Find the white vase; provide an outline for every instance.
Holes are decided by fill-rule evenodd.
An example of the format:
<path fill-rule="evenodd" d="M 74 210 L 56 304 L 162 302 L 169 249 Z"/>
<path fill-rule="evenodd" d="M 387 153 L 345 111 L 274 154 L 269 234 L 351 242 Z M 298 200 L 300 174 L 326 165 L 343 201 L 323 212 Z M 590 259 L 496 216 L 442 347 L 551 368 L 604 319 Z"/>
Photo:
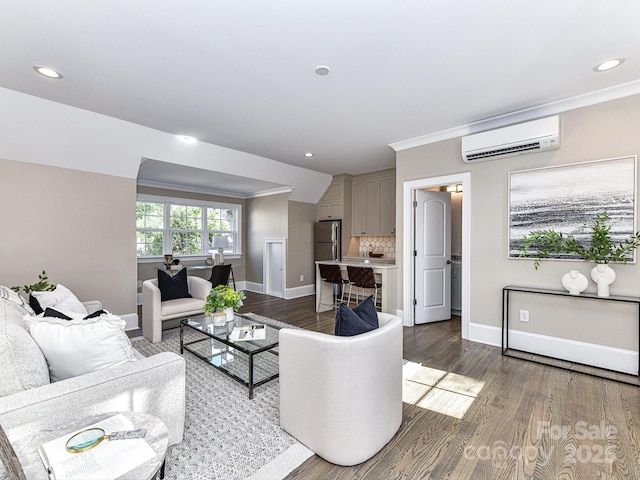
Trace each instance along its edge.
<path fill-rule="evenodd" d="M 588 279 L 582 274 L 576 270 L 571 270 L 562 277 L 562 284 L 565 289 L 568 290 L 571 295 L 578 295 L 586 289 L 588 285 Z"/>
<path fill-rule="evenodd" d="M 233 321 L 235 317 L 234 316 L 234 312 L 233 307 L 226 307 L 224 310 L 224 311 L 226 315 L 226 321 L 229 322 Z"/>
<path fill-rule="evenodd" d="M 606 264 L 597 264 L 591 271 L 591 276 L 592 280 L 596 283 L 597 287 L 597 295 L 601 297 L 609 297 L 609 286 L 615 281 L 616 277 L 615 271 Z"/>

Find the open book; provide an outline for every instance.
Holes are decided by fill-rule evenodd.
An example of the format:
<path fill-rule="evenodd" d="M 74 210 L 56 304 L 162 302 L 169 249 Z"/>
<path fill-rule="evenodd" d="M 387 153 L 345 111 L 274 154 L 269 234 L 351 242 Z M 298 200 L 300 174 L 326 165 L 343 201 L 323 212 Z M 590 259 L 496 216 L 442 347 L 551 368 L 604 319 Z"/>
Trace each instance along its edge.
<path fill-rule="evenodd" d="M 37 450 L 52 480 L 101 480 L 114 479 L 154 458 L 156 454 L 145 439 L 109 440 L 104 441 L 94 448 L 80 453 L 71 453 L 66 450 L 66 442 L 76 432 L 91 427 L 98 427 L 104 429 L 107 434 L 115 431 L 130 430 L 134 428 L 130 420 L 120 413 L 102 421 L 68 433 L 44 444 Z"/>
<path fill-rule="evenodd" d="M 263 340 L 266 339 L 266 325 L 260 324 L 255 325 L 241 326 L 236 326 L 230 334 L 229 339 L 233 341 Z"/>

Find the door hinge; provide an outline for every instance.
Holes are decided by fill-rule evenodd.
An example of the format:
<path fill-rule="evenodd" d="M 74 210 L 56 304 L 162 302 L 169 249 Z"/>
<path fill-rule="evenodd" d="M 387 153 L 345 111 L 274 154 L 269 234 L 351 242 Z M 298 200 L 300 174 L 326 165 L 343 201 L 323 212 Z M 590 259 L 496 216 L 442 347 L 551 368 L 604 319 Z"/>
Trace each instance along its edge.
<path fill-rule="evenodd" d="M 414 250 L 413 252 L 413 256 L 416 257 L 417 257 L 417 250 Z"/>
<path fill-rule="evenodd" d="M 417 299 L 414 299 L 413 302 L 414 306 L 418 305 L 417 304 Z"/>
<path fill-rule="evenodd" d="M 414 200 L 413 203 L 413 207 L 416 208 L 417 208 L 417 201 Z"/>

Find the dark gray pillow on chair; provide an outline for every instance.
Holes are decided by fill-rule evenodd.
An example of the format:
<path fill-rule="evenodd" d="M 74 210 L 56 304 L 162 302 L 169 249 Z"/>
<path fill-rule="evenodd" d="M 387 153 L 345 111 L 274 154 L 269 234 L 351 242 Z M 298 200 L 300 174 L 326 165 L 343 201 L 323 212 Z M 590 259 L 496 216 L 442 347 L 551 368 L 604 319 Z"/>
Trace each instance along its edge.
<path fill-rule="evenodd" d="M 161 295 L 161 301 L 165 301 L 182 298 L 192 298 L 192 295 L 188 292 L 187 273 L 187 268 L 182 268 L 174 277 L 162 270 L 158 270 L 158 285 Z"/>
<path fill-rule="evenodd" d="M 373 300 L 373 296 L 369 296 L 352 310 L 345 303 L 341 304 L 336 315 L 334 335 L 338 336 L 352 336 L 367 332 L 378 328 L 379 326 L 376 308 Z"/>

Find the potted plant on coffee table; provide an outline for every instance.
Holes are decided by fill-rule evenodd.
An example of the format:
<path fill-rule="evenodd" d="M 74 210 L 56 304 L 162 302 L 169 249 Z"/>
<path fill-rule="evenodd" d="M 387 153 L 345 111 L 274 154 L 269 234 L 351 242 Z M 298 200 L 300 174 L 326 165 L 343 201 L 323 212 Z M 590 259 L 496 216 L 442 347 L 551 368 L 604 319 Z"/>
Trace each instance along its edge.
<path fill-rule="evenodd" d="M 232 321 L 234 317 L 233 312 L 238 310 L 243 304 L 243 302 L 246 298 L 244 291 L 237 291 L 226 285 L 219 285 L 212 289 L 206 299 L 203 309 L 206 314 L 213 315 L 217 312 L 225 312 L 225 321 Z"/>

